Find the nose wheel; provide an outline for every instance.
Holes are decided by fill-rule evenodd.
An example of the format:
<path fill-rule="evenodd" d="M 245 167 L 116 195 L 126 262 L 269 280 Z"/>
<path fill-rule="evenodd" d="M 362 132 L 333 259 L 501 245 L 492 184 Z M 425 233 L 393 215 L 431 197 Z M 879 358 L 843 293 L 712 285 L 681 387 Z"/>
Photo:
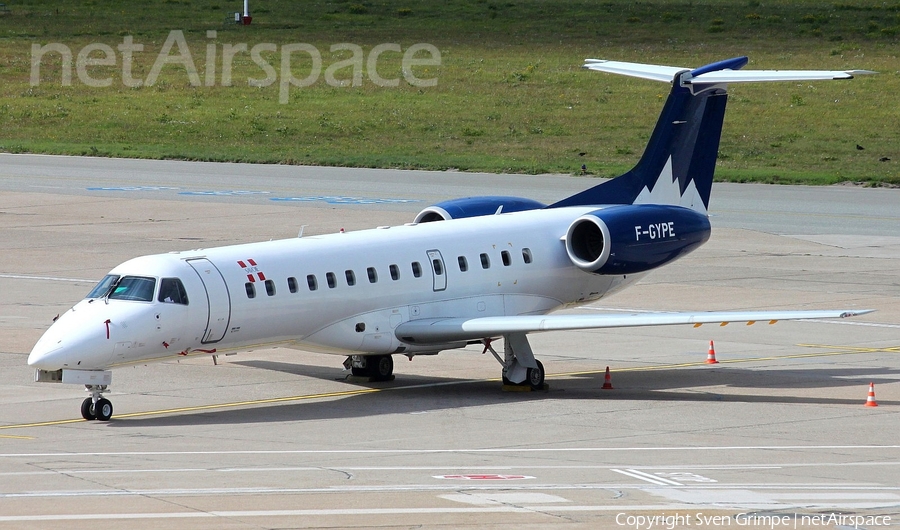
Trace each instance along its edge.
<path fill-rule="evenodd" d="M 88 397 L 82 403 L 81 407 L 81 411 L 82 417 L 86 420 L 91 421 L 96 419 L 96 415 L 94 411 L 94 404 L 92 398 Z"/>
<path fill-rule="evenodd" d="M 107 399 L 102 397 L 102 393 L 107 390 L 107 385 L 86 385 L 86 391 L 91 392 L 92 396 L 85 399 L 81 405 L 81 414 L 84 419 L 90 421 L 94 420 L 103 421 L 109 421 L 113 414 L 113 407 L 111 402 Z"/>

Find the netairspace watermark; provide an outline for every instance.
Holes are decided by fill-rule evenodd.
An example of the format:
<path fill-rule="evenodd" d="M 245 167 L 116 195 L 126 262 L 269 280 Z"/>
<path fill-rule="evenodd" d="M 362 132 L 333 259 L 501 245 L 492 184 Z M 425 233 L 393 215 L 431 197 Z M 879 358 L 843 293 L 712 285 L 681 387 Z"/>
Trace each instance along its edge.
<path fill-rule="evenodd" d="M 892 516 L 832 513 L 826 514 L 769 514 L 741 513 L 734 515 L 711 515 L 700 512 L 651 515 L 633 515 L 622 512 L 616 515 L 615 521 L 618 526 L 640 530 L 672 530 L 690 527 L 703 528 L 767 528 L 771 530 L 821 527 L 833 528 L 838 527 L 868 529 L 891 526 Z"/>
<path fill-rule="evenodd" d="M 267 87 L 279 82 L 279 103 L 288 104 L 291 87 L 307 87 L 317 83 L 322 75 L 323 63 L 322 55 L 316 47 L 307 43 L 292 43 L 279 46 L 273 43 L 260 43 L 248 48 L 248 43 L 228 44 L 206 43 L 202 80 L 182 30 L 171 30 L 146 78 L 135 78 L 133 74 L 134 52 L 143 52 L 144 44 L 135 43 L 132 36 L 125 36 L 116 49 L 104 43 L 92 43 L 85 46 L 75 54 L 75 71 L 79 81 L 88 87 L 110 87 L 113 83 L 113 77 L 93 77 L 89 71 L 91 67 L 117 67 L 119 63 L 118 51 L 121 55 L 121 83 L 127 87 L 154 86 L 165 65 L 178 65 L 183 67 L 191 86 L 233 86 L 232 70 L 235 57 L 247 53 L 265 76 L 261 78 L 248 77 L 246 81 L 251 87 Z M 330 45 L 331 54 L 349 52 L 350 57 L 330 64 L 324 71 L 325 82 L 332 87 L 362 86 L 364 73 L 372 83 L 380 87 L 399 87 L 400 77 L 384 78 L 378 72 L 378 63 L 384 53 L 402 54 L 401 71 L 403 79 L 410 85 L 417 87 L 432 87 L 437 85 L 437 78 L 417 78 L 413 69 L 417 67 L 436 67 L 441 65 L 441 54 L 436 46 L 425 43 L 414 44 L 403 50 L 398 43 L 385 43 L 374 46 L 366 56 L 361 46 L 349 42 Z M 47 54 L 59 54 L 61 58 L 61 85 L 72 86 L 73 52 L 67 45 L 61 43 L 35 44 L 31 47 L 30 85 L 37 86 L 41 83 L 41 64 Z M 300 56 L 309 67 L 304 78 L 295 76 L 292 61 Z M 268 59 L 273 54 L 280 54 L 280 69 L 276 69 Z M 349 68 L 351 72 L 351 79 L 337 79 L 336 74 Z M 217 31 L 206 31 L 207 39 L 217 39 Z"/>

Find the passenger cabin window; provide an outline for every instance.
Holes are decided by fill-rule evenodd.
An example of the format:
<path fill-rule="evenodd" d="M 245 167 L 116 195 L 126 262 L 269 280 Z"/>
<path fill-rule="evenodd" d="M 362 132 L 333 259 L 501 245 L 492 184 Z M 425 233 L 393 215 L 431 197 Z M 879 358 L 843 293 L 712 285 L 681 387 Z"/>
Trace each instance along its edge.
<path fill-rule="evenodd" d="M 266 291 L 268 296 L 274 296 L 276 292 L 274 280 L 266 280 L 265 283 Z"/>
<path fill-rule="evenodd" d="M 389 267 L 392 280 L 397 281 L 400 277 L 400 273 L 399 268 L 397 265 L 393 264 Z"/>
<path fill-rule="evenodd" d="M 245 285 L 245 290 L 248 298 L 251 299 L 255 298 L 256 294 L 255 288 L 255 284 L 251 282 L 246 282 Z"/>
<path fill-rule="evenodd" d="M 443 269 L 441 260 L 437 259 L 434 259 L 432 263 L 435 275 L 439 276 L 443 275 Z"/>
<path fill-rule="evenodd" d="M 149 302 L 153 300 L 156 283 L 156 279 L 144 277 L 124 276 L 113 287 L 107 298 L 112 299 Z"/>
<path fill-rule="evenodd" d="M 334 273 L 333 272 L 329 272 L 327 273 L 326 274 L 326 280 L 329 288 L 335 288 L 336 286 L 336 277 Z"/>
<path fill-rule="evenodd" d="M 370 283 L 376 283 L 378 279 L 376 269 L 373 267 L 368 267 L 367 269 L 367 273 L 368 279 Z"/>
<path fill-rule="evenodd" d="M 529 264 L 532 263 L 533 259 L 532 253 L 530 249 L 528 248 L 523 248 L 522 251 L 523 259 L 525 264 Z"/>
<path fill-rule="evenodd" d="M 315 291 L 318 289 L 317 280 L 316 276 L 311 274 L 306 277 L 308 278 L 307 279 L 308 287 L 310 291 Z"/>
<path fill-rule="evenodd" d="M 504 266 L 510 266 L 511 264 L 511 256 L 509 252 L 505 250 L 501 252 L 501 256 L 502 260 Z"/>
<path fill-rule="evenodd" d="M 345 271 L 345 275 L 346 281 L 348 286 L 354 286 L 356 282 L 355 275 L 355 273 L 351 270 L 347 270 Z"/>
<path fill-rule="evenodd" d="M 296 278 L 292 277 L 288 277 L 287 281 L 290 293 L 297 293 L 298 288 L 297 286 L 297 282 Z"/>
<path fill-rule="evenodd" d="M 489 256 L 485 253 L 481 253 L 480 256 L 481 265 L 483 269 L 487 269 L 490 268 L 490 260 Z"/>
<path fill-rule="evenodd" d="M 120 277 L 119 275 L 106 275 L 94 288 L 86 297 L 87 299 L 98 298 L 103 298 L 109 293 Z"/>
<path fill-rule="evenodd" d="M 164 278 L 160 280 L 160 291 L 157 299 L 159 302 L 180 304 L 184 305 L 188 305 L 188 299 L 186 291 L 180 279 L 176 278 Z"/>
<path fill-rule="evenodd" d="M 468 269 L 467 259 L 463 256 L 459 256 L 458 258 L 459 270 L 462 272 L 466 272 Z"/>
<path fill-rule="evenodd" d="M 422 271 L 421 266 L 419 262 L 412 262 L 411 266 L 412 266 L 413 277 L 417 278 L 421 277 L 422 273 Z"/>

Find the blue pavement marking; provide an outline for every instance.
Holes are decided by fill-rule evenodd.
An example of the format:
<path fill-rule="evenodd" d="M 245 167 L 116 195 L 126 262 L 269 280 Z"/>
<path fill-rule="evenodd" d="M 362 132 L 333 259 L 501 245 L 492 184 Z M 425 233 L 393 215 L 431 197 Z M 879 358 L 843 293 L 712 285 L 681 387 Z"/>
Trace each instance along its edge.
<path fill-rule="evenodd" d="M 271 193 L 267 191 L 232 190 L 221 190 L 219 191 L 187 191 L 179 192 L 179 195 L 208 196 L 233 196 L 256 195 L 265 195 Z"/>
<path fill-rule="evenodd" d="M 119 186 L 115 187 L 91 187 L 85 188 L 89 191 L 154 191 L 177 190 L 182 188 L 163 186 Z"/>
<path fill-rule="evenodd" d="M 377 198 L 347 197 L 349 196 L 308 196 L 304 197 L 273 197 L 269 200 L 284 202 L 315 202 L 319 201 L 331 204 L 375 204 L 398 203 L 410 203 L 419 202 L 419 200 L 409 199 Z"/>
<path fill-rule="evenodd" d="M 421 202 L 414 199 L 353 197 L 347 196 L 301 196 L 299 197 L 272 197 L 268 200 L 283 202 L 324 202 L 330 204 L 362 205 L 379 204 L 399 204 Z M 236 190 L 205 190 L 195 191 L 178 191 L 178 195 L 193 196 L 237 196 L 268 195 L 272 192 L 266 191 Z M 175 191 L 183 189 L 178 187 L 156 186 L 118 186 L 114 187 L 88 187 L 88 191 L 119 191 L 130 192 L 153 191 Z"/>

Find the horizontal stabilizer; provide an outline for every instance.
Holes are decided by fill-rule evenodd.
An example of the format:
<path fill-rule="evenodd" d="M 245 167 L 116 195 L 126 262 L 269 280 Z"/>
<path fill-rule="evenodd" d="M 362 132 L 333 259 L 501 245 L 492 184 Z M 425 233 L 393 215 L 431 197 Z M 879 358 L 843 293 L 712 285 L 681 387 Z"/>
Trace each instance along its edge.
<path fill-rule="evenodd" d="M 660 204 L 681 206 L 707 215 L 727 100 L 727 89 L 730 83 L 779 81 L 804 82 L 852 78 L 857 75 L 875 73 L 867 70 L 741 70 L 750 62 L 748 57 L 740 56 L 711 63 L 695 68 L 592 59 L 585 60 L 584 67 L 591 70 L 663 82 L 670 84 L 670 92 L 642 156 L 635 167 L 623 175 L 551 204 L 549 208 L 577 206 L 621 204 Z"/>
<path fill-rule="evenodd" d="M 865 70 L 831 71 L 803 70 L 743 70 L 739 71 L 723 70 L 708 73 L 693 77 L 685 82 L 695 83 L 714 84 L 727 83 L 756 82 L 803 81 L 851 79 L 856 75 L 874 74 L 876 72 Z"/>
<path fill-rule="evenodd" d="M 670 83 L 678 73 L 692 70 L 689 68 L 685 68 L 635 63 L 594 59 L 586 59 L 583 67 L 592 70 L 617 74 Z"/>
<path fill-rule="evenodd" d="M 865 70 L 750 70 L 737 70 L 747 62 L 745 57 L 739 57 L 731 60 L 716 64 L 717 69 L 711 69 L 710 65 L 695 70 L 691 68 L 666 66 L 594 59 L 585 60 L 584 68 L 592 70 L 670 83 L 681 73 L 681 84 L 717 84 L 751 82 L 802 81 L 850 79 L 857 75 L 873 74 L 876 72 Z"/>
<path fill-rule="evenodd" d="M 532 315 L 468 318 L 445 318 L 414 320 L 399 325 L 394 332 L 401 341 L 419 344 L 428 343 L 441 343 L 488 338 L 513 333 L 650 326 L 744 322 L 834 318 L 845 318 L 869 313 L 873 310 L 795 310 L 791 311 L 755 311 L 655 313 L 586 315 Z"/>

